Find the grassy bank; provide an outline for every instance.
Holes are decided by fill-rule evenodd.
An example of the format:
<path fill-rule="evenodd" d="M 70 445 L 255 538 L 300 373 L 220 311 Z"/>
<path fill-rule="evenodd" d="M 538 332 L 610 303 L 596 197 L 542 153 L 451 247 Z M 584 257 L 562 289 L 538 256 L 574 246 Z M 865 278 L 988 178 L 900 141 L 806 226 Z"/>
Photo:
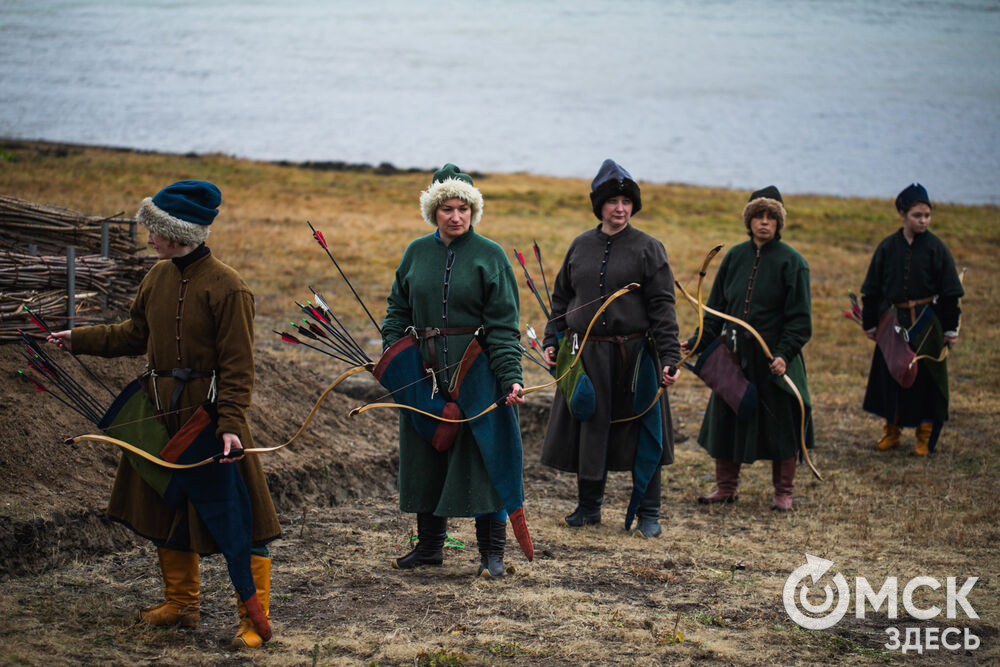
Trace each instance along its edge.
<path fill-rule="evenodd" d="M 223 202 L 209 243 L 218 255 L 239 270 L 257 294 L 259 330 L 264 337 L 294 314 L 293 300 L 305 300 L 309 283 L 333 299 L 358 332 L 374 333 L 324 253 L 315 244 L 306 225 L 307 219 L 325 234 L 331 249 L 378 320 L 381 316 L 395 268 L 408 241 L 431 230 L 420 218 L 417 198 L 430 179 L 427 173 L 374 174 L 371 170 L 325 171 L 249 161 L 218 155 L 186 156 L 7 141 L 0 167 L 0 192 L 25 199 L 72 208 L 95 216 L 135 210 L 142 198 L 180 178 L 199 178 L 220 184 Z M 855 324 L 842 317 L 848 288 L 858 291 L 875 244 L 899 226 L 890 200 L 788 195 L 789 218 L 783 237 L 803 254 L 811 266 L 814 335 L 806 353 L 813 390 L 858 405 L 860 378 L 866 371 L 870 350 Z M 1000 347 L 992 341 L 1000 320 L 1000 275 L 995 268 L 1000 251 L 1000 208 L 947 205 L 936 206 L 931 228 L 949 244 L 958 266 L 969 267 L 960 352 L 950 362 L 963 390 L 955 392 L 955 401 L 986 399 L 1000 389 Z M 477 181 L 487 204 L 479 231 L 507 248 L 527 249 L 537 239 L 551 280 L 571 239 L 596 221 L 589 211 L 588 185 L 585 181 L 514 174 L 486 176 Z M 720 242 L 729 247 L 746 239 L 739 215 L 748 193 L 701 187 L 642 184 L 643 210 L 633 222 L 665 243 L 677 279 L 693 288 L 697 269 L 708 248 Z M 526 288 L 522 287 L 522 320 L 542 329 L 542 314 Z M 694 329 L 694 309 L 679 306 L 682 336 Z M 707 277 L 709 285 L 721 254 Z"/>
<path fill-rule="evenodd" d="M 998 658 L 998 537 L 1000 454 L 1000 350 L 993 333 L 1000 324 L 1000 209 L 943 204 L 935 207 L 932 228 L 948 244 L 959 267 L 968 267 L 961 340 L 948 362 L 951 375 L 951 417 L 935 457 L 912 457 L 912 444 L 881 455 L 871 451 L 880 424 L 860 410 L 872 345 L 841 312 L 847 307 L 846 291 L 858 291 L 875 244 L 898 227 L 888 192 L 884 200 L 788 195 L 789 220 L 782 237 L 804 255 L 811 267 L 814 337 L 805 349 L 817 431 L 815 460 L 827 481 L 796 477 L 796 510 L 787 516 L 768 512 L 770 469 L 756 464 L 747 470 L 740 503 L 727 508 L 699 508 L 691 500 L 711 487 L 711 462 L 693 441 L 708 394 L 689 374 L 671 396 L 683 437 L 675 465 L 665 471 L 664 537 L 650 542 L 624 537 L 618 522 L 628 490 L 620 475 L 612 484 L 607 523 L 592 531 L 572 532 L 560 523 L 571 506 L 574 480 L 536 465 L 540 425 L 526 435 L 527 499 L 539 544 L 539 558 L 531 567 L 512 555 L 519 571 L 494 587 L 468 583 L 467 573 L 423 574 L 414 580 L 385 570 L 385 558 L 402 547 L 397 535 L 409 525 L 388 499 L 346 507 L 305 527 L 283 518 L 295 530 L 283 548 L 281 639 L 257 659 L 274 664 L 379 662 L 393 664 L 573 664 L 601 662 L 771 664 L 842 662 L 880 663 L 900 656 L 884 649 L 884 627 L 971 626 L 984 642 L 975 653 L 936 651 L 930 661 L 974 663 Z M 396 265 L 408 241 L 431 230 L 420 218 L 417 199 L 430 174 L 315 170 L 215 156 L 184 156 L 0 141 L 0 193 L 99 215 L 134 211 L 142 198 L 183 177 L 211 180 L 223 189 L 223 205 L 208 244 L 241 273 L 258 295 L 258 345 L 279 348 L 270 330 L 288 321 L 312 284 L 338 305 L 356 332 L 374 333 L 304 222 L 313 221 L 375 315 L 380 318 Z M 828 632 L 809 632 L 794 626 L 781 607 L 781 586 L 808 552 L 833 560 L 849 580 L 864 575 L 875 587 L 890 575 L 903 584 L 914 576 L 981 578 L 970 598 L 981 619 L 925 622 L 870 613 L 865 621 L 849 618 Z M 550 282 L 572 237 L 597 222 L 590 212 L 587 181 L 512 174 L 477 179 L 487 204 L 479 231 L 505 246 L 526 250 L 537 239 Z M 678 280 L 691 287 L 706 250 L 720 242 L 730 247 L 746 238 L 739 215 L 748 193 L 679 185 L 642 184 L 643 208 L 634 224 L 663 241 Z M 150 640 L 171 663 L 208 664 L 218 655 L 217 647 L 202 639 L 176 641 L 124 629 L 116 616 L 111 630 L 82 629 L 97 660 L 150 659 L 130 647 Z M 44 586 L 70 596 L 66 584 L 103 590 L 80 573 L 85 563 L 74 570 L 16 583 L 20 601 L 42 623 L 55 622 L 48 651 L 60 656 L 58 630 L 72 624 L 58 609 L 34 598 L 33 587 Z M 522 320 L 542 329 L 542 316 L 529 292 L 522 288 Z M 919 606 L 943 605 L 944 593 L 923 588 Z M 680 305 L 682 335 L 694 328 L 694 309 Z M 149 570 L 147 561 L 135 562 L 133 575 Z M 15 658 L 32 663 L 31 653 L 18 650 Z M 155 595 L 156 581 L 143 579 L 143 584 Z M 330 542 L 351 548 L 331 553 Z"/>

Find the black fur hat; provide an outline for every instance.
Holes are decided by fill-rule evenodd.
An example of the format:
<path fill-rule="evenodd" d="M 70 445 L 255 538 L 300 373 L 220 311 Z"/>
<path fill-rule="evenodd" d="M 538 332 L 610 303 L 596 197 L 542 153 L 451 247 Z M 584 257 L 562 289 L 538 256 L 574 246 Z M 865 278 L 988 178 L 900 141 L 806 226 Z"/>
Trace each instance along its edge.
<path fill-rule="evenodd" d="M 592 182 L 592 190 L 590 194 L 594 214 L 599 220 L 603 220 L 601 212 L 604 203 L 612 197 L 621 195 L 630 198 L 633 204 L 632 215 L 637 214 L 641 209 L 641 199 L 639 186 L 625 169 L 610 159 L 605 159 Z"/>

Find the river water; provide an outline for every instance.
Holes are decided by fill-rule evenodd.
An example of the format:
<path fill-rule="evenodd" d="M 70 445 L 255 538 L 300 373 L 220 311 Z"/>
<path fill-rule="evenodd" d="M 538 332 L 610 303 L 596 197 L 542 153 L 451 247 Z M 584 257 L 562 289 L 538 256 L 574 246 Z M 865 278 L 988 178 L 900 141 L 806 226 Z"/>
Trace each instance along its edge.
<path fill-rule="evenodd" d="M 604 157 L 616 158 L 640 181 L 688 183 L 750 189 L 774 182 L 785 192 L 892 197 L 906 184 L 919 179 L 935 200 L 1000 204 L 1000 0 L 637 0 L 612 4 L 603 0 L 487 0 L 243 1 L 146 0 L 142 1 L 0 0 L 0 136 L 98 144 L 176 152 L 218 152 L 257 159 L 328 160 L 429 168 L 451 161 L 471 170 L 592 177 Z"/>

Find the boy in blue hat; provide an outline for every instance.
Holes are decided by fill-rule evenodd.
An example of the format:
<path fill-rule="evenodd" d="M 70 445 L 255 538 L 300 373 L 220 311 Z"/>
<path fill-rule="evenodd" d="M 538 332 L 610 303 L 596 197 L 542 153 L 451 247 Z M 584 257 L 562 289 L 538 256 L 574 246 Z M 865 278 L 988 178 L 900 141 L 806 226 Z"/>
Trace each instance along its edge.
<path fill-rule="evenodd" d="M 254 375 L 253 352 L 254 295 L 236 271 L 214 257 L 205 243 L 221 202 L 220 188 L 206 181 L 190 180 L 174 183 L 142 202 L 136 220 L 149 230 L 148 244 L 154 248 L 159 260 L 142 280 L 130 310 L 130 318 L 120 324 L 91 326 L 53 333 L 48 340 L 74 352 L 108 357 L 145 354 L 148 361 L 147 386 L 172 437 L 204 401 L 213 399 L 218 412 L 216 435 L 227 457 L 223 462 L 237 465 L 246 487 L 252 512 L 250 565 L 256 592 L 252 599 L 237 599 L 241 623 L 232 643 L 234 647 L 258 646 L 270 638 L 269 615 L 270 559 L 266 544 L 280 536 L 281 530 L 259 459 L 253 454 L 241 455 L 254 444 L 246 415 L 250 405 Z M 153 486 L 157 483 L 124 456 L 120 461 L 107 514 L 155 543 L 164 584 L 164 602 L 140 612 L 140 620 L 150 625 L 195 627 L 199 621 L 199 555 L 222 551 L 189 498 L 177 507 L 171 506 Z"/>

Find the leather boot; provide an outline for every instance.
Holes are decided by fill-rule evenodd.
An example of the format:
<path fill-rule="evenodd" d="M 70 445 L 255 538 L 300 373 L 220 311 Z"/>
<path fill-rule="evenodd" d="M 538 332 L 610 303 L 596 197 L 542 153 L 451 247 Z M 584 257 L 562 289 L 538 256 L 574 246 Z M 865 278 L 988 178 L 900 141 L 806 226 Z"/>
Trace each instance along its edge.
<path fill-rule="evenodd" d="M 141 622 L 157 626 L 168 626 L 197 627 L 199 620 L 199 602 L 200 582 L 198 565 L 200 556 L 196 553 L 157 547 L 158 557 L 164 585 L 164 603 L 139 611 Z"/>
<path fill-rule="evenodd" d="M 262 618 L 258 618 L 256 623 L 251 612 L 246 604 L 237 596 L 237 604 L 240 620 L 240 626 L 231 643 L 233 649 L 258 647 L 270 639 L 272 635 L 269 620 L 269 598 L 271 563 L 270 558 L 255 555 L 251 555 L 251 566 L 256 593 L 256 599 L 262 613 Z M 249 601 L 252 605 L 253 598 Z"/>
<path fill-rule="evenodd" d="M 661 500 L 661 482 L 660 469 L 658 468 L 650 480 L 645 493 L 641 499 L 637 512 L 637 530 L 643 537 L 650 538 L 657 537 L 662 533 L 659 521 L 659 515 Z"/>
<path fill-rule="evenodd" d="M 774 497 L 770 509 L 781 511 L 788 511 L 792 509 L 792 495 L 797 464 L 797 457 L 793 456 L 785 459 L 772 461 L 772 478 L 774 489 Z"/>
<path fill-rule="evenodd" d="M 900 446 L 901 429 L 895 424 L 886 421 L 884 425 L 884 433 L 882 437 L 876 444 L 877 449 L 881 451 L 886 451 L 888 450 Z"/>
<path fill-rule="evenodd" d="M 409 553 L 393 561 L 393 566 L 398 569 L 411 569 L 423 565 L 441 565 L 443 560 L 443 545 L 446 537 L 447 525 L 447 518 L 436 516 L 430 513 L 417 513 L 417 522 L 418 541 L 416 547 Z"/>
<path fill-rule="evenodd" d="M 920 424 L 916 430 L 916 444 L 915 453 L 919 456 L 927 456 L 930 452 L 929 445 L 934 426 L 933 422 L 925 421 Z"/>
<path fill-rule="evenodd" d="M 741 463 L 723 459 L 716 459 L 716 488 L 710 493 L 697 499 L 699 504 L 735 503 L 738 498 L 737 490 Z"/>
<path fill-rule="evenodd" d="M 578 505 L 574 511 L 565 517 L 566 523 L 572 527 L 578 527 L 586 525 L 596 525 L 601 523 L 601 510 L 606 478 L 606 476 L 600 480 L 586 480 L 578 478 Z"/>
<path fill-rule="evenodd" d="M 499 521 L 486 517 L 476 517 L 476 534 L 481 559 L 477 575 L 483 577 L 501 577 L 504 573 L 504 564 L 503 559 L 506 537 L 506 521 Z"/>

